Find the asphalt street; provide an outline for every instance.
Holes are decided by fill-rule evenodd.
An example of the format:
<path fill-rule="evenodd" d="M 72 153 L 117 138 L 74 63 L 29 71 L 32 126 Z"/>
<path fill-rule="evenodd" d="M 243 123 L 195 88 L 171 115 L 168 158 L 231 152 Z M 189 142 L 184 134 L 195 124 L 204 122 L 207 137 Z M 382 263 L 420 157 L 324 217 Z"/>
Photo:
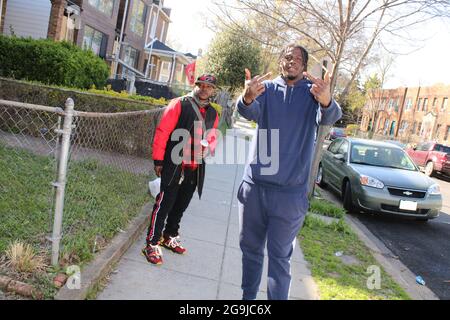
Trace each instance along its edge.
<path fill-rule="evenodd" d="M 353 214 L 357 218 L 377 237 L 391 250 L 394 255 L 414 273 L 421 276 L 425 281 L 427 286 L 431 290 L 441 299 L 450 300 L 450 178 L 439 175 L 433 178 L 440 186 L 443 197 L 443 206 L 440 216 L 427 222 L 421 222 L 413 219 L 380 214 L 369 214 L 365 213 Z M 339 197 L 333 194 L 333 199 L 340 201 Z"/>

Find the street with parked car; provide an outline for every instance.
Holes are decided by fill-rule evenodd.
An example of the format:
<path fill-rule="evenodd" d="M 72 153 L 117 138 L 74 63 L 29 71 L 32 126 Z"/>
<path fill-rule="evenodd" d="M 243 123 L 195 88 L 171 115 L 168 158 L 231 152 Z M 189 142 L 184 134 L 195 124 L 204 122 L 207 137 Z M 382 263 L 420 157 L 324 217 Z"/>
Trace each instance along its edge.
<path fill-rule="evenodd" d="M 338 138 L 326 144 L 317 175 L 317 184 L 321 187 L 320 193 L 342 205 L 390 249 L 394 255 L 414 273 L 425 279 L 426 285 L 441 299 L 450 299 L 450 237 L 450 177 L 436 172 L 430 177 L 420 171 L 419 167 L 403 148 L 388 142 L 350 138 Z M 429 149 L 435 149 L 433 144 Z"/>

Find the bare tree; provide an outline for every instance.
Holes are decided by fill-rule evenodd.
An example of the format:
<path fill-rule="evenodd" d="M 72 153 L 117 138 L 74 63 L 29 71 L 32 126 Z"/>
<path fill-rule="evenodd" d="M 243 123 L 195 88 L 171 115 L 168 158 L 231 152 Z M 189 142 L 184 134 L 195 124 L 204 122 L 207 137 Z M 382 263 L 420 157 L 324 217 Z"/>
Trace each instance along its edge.
<path fill-rule="evenodd" d="M 365 113 L 369 114 L 369 117 L 372 122 L 372 125 L 370 129 L 370 135 L 373 135 L 375 128 L 379 115 L 378 111 L 380 111 L 382 106 L 383 101 L 383 97 L 382 92 L 385 84 L 390 75 L 390 70 L 394 62 L 394 59 L 392 55 L 386 54 L 388 55 L 381 55 L 381 57 L 377 63 L 376 73 L 367 79 L 365 86 L 367 101 L 365 108 Z"/>
<path fill-rule="evenodd" d="M 249 29 L 242 26 L 249 26 L 249 19 L 258 19 L 259 25 L 266 23 L 274 28 L 271 32 L 268 26 L 265 33 L 260 31 L 252 36 L 264 43 L 268 47 L 276 45 L 276 39 L 284 43 L 291 40 L 309 43 L 308 47 L 331 58 L 332 67 L 331 90 L 335 92 L 338 74 L 346 73 L 349 79 L 340 92 L 341 99 L 345 99 L 348 94 L 353 83 L 367 62 L 376 42 L 382 40 L 382 35 L 389 35 L 407 41 L 408 35 L 404 33 L 411 27 L 438 17 L 450 18 L 450 1 L 446 0 L 317 0 L 236 0 L 232 5 L 229 1 L 217 0 L 216 4 L 220 12 L 214 16 L 221 23 L 250 34 Z M 321 157 L 323 141 L 330 128 L 321 126 L 319 130 L 309 183 L 310 197 L 313 193 L 315 177 Z"/>
<path fill-rule="evenodd" d="M 341 97 L 345 98 L 348 93 L 353 82 L 357 77 L 364 66 L 375 43 L 384 33 L 405 40 L 411 39 L 404 31 L 413 26 L 438 17 L 450 17 L 450 1 L 436 0 L 337 0 L 327 0 L 323 1 L 313 0 L 236 0 L 233 5 L 228 1 L 221 0 L 215 2 L 219 10 L 215 15 L 215 19 L 221 23 L 236 30 L 245 30 L 246 34 L 262 42 L 267 46 L 278 46 L 280 42 L 286 43 L 291 40 L 301 40 L 306 41 L 313 45 L 314 50 L 322 51 L 331 58 L 333 64 L 332 73 L 332 89 L 335 89 L 337 71 L 344 71 L 349 74 L 349 80 L 342 90 Z M 241 28 L 255 23 L 260 27 L 265 24 L 265 29 L 256 28 L 257 33 L 249 34 L 249 28 Z"/>

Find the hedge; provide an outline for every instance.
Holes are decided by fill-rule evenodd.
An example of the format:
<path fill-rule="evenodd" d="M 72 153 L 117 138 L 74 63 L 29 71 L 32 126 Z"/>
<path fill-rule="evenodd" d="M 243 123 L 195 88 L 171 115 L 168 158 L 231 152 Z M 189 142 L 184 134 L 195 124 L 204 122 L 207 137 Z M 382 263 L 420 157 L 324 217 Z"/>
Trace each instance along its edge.
<path fill-rule="evenodd" d="M 39 39 L 12 37 L 0 35 L 0 76 L 41 82 L 46 84 L 50 84 L 82 88 L 89 88 L 93 85 L 99 88 L 103 88 L 109 75 L 109 69 L 106 62 L 89 50 L 84 50 L 67 42 L 57 42 L 47 39 Z"/>
<path fill-rule="evenodd" d="M 75 103 L 75 110 L 80 111 L 109 113 L 112 112 L 124 112 L 131 111 L 146 110 L 163 107 L 163 100 L 149 98 L 145 102 L 137 99 L 132 99 L 125 94 L 120 94 L 116 95 L 112 94 L 105 95 L 106 91 L 92 90 L 84 90 L 73 88 L 64 88 L 19 80 L 0 78 L 0 99 L 15 101 L 33 104 L 44 105 L 54 107 L 60 107 L 64 108 L 64 103 L 68 97 L 73 99 Z"/>

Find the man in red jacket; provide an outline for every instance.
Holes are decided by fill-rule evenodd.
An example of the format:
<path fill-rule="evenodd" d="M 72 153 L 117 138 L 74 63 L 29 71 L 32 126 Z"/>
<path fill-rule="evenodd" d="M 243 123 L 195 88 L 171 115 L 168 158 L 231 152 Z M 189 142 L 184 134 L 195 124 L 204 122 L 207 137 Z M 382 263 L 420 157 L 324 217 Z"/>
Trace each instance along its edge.
<path fill-rule="evenodd" d="M 162 253 L 160 245 L 176 253 L 183 254 L 187 250 L 181 245 L 178 231 L 183 213 L 189 205 L 196 187 L 200 198 L 202 191 L 205 173 L 205 164 L 203 159 L 208 150 L 212 153 L 217 142 L 216 137 L 216 131 L 219 119 L 217 112 L 210 104 L 210 99 L 216 90 L 216 79 L 213 75 L 205 74 L 197 79 L 194 90 L 188 95 L 173 99 L 165 110 L 155 133 L 153 145 L 153 157 L 156 176 L 161 177 L 161 188 L 154 205 L 146 240 L 146 247 L 141 251 L 149 263 L 156 264 L 162 264 Z"/>

